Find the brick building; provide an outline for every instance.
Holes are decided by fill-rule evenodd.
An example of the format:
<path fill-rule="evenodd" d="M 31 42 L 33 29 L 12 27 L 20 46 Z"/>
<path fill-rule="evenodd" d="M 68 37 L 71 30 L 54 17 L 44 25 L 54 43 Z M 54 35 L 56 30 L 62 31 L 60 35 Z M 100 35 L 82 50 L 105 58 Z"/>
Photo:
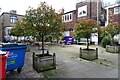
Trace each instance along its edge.
<path fill-rule="evenodd" d="M 115 3 L 117 4 L 114 4 L 105 8 L 107 12 L 107 18 L 106 25 L 108 25 L 110 23 L 120 23 L 120 3 Z"/>
<path fill-rule="evenodd" d="M 22 21 L 22 19 L 23 15 L 19 15 L 15 13 L 17 12 L 14 10 L 9 11 L 11 12 L 3 12 L 0 17 L 0 41 L 5 42 L 5 41 L 9 41 L 11 39 L 10 32 L 11 28 L 15 25 L 16 21 Z"/>
<path fill-rule="evenodd" d="M 93 2 L 87 1 L 89 2 L 79 2 L 76 4 L 77 16 L 77 22 L 81 20 L 82 19 L 92 19 L 97 20 L 97 2 Z M 105 21 L 105 17 L 106 13 L 105 9 L 101 6 L 104 6 L 101 4 L 103 3 L 99 1 L 98 4 L 98 20 L 102 27 L 103 26 L 105 25 L 103 24 Z"/>
<path fill-rule="evenodd" d="M 63 14 L 62 18 L 65 23 L 67 27 L 67 31 L 65 32 L 65 36 L 74 36 L 73 32 L 74 26 L 76 23 L 76 19 L 77 21 L 76 16 L 76 10 L 74 10 L 64 13 L 64 16 Z"/>

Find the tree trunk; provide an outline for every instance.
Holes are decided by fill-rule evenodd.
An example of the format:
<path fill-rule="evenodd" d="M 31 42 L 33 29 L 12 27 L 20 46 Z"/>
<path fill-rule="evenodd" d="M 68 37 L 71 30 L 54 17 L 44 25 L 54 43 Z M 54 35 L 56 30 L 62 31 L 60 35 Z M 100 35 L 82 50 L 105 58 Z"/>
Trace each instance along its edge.
<path fill-rule="evenodd" d="M 44 35 L 42 33 L 42 53 L 44 57 Z"/>
<path fill-rule="evenodd" d="M 59 43 L 59 38 L 57 36 L 57 43 Z"/>
<path fill-rule="evenodd" d="M 89 38 L 87 36 L 87 49 L 89 49 Z"/>
<path fill-rule="evenodd" d="M 53 39 L 51 36 L 51 44 L 52 46 Z"/>

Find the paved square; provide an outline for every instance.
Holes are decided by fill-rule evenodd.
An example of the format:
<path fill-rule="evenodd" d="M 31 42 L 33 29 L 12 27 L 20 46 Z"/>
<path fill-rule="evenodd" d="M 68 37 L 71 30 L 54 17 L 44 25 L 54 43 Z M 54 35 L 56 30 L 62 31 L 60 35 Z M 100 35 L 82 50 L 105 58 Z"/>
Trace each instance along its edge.
<path fill-rule="evenodd" d="M 33 69 L 32 64 L 32 52 L 27 52 L 26 54 L 25 63 L 21 73 L 20 74 L 15 71 L 11 72 L 7 72 L 7 77 L 8 79 L 13 78 L 118 78 L 118 54 L 114 53 L 109 53 L 105 51 L 105 49 L 99 46 L 100 47 L 93 45 L 95 46 L 90 46 L 90 48 L 94 48 L 98 47 L 99 54 L 99 59 L 93 61 L 89 61 L 79 58 L 79 48 L 82 47 L 87 47 L 84 45 L 67 45 L 63 46 L 59 45 L 50 45 L 45 47 L 50 50 L 50 53 L 56 53 L 56 58 L 57 68 L 53 70 L 46 71 L 44 72 L 38 73 Z M 31 51 L 35 51 L 36 53 L 40 53 L 40 51 L 35 47 L 31 47 Z"/>

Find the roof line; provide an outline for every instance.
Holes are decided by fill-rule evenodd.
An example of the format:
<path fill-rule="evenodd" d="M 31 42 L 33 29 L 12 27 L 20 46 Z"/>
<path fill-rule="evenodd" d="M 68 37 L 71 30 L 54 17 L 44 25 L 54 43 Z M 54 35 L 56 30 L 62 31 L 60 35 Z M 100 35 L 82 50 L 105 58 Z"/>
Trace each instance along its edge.
<path fill-rule="evenodd" d="M 77 10 L 74 10 L 66 12 L 64 14 L 70 13 L 75 11 Z"/>
<path fill-rule="evenodd" d="M 0 16 L 0 17 L 4 14 L 11 14 L 19 16 L 23 16 L 25 15 L 15 14 L 15 13 L 3 12 Z"/>

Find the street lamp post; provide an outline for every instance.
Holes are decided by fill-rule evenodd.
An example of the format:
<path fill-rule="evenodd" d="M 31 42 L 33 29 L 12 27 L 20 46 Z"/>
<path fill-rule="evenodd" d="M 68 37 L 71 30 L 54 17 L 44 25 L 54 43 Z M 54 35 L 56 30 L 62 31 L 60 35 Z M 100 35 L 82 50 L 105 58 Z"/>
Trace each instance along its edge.
<path fill-rule="evenodd" d="M 97 1 L 97 23 L 99 19 L 98 18 L 98 0 Z"/>
<path fill-rule="evenodd" d="M 97 25 L 98 27 L 99 20 L 98 9 L 99 5 L 98 7 L 98 0 L 97 1 Z M 98 35 L 98 46 L 99 44 L 99 31 L 97 37 Z"/>

